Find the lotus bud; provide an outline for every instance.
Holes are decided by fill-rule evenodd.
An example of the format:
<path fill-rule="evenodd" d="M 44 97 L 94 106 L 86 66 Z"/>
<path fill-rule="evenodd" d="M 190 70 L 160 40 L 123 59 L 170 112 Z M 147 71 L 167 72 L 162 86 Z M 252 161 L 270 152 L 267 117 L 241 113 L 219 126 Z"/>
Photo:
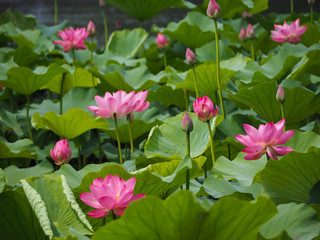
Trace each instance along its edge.
<path fill-rule="evenodd" d="M 247 36 L 247 32 L 245 28 L 243 27 L 242 27 L 239 34 L 239 39 L 242 41 L 246 40 Z"/>
<path fill-rule="evenodd" d="M 100 0 L 99 2 L 99 6 L 103 8 L 104 6 L 105 8 L 105 0 Z"/>
<path fill-rule="evenodd" d="M 284 89 L 280 86 L 279 87 L 276 94 L 276 99 L 282 104 L 285 102 L 286 96 Z"/>
<path fill-rule="evenodd" d="M 156 45 L 157 43 L 158 48 L 162 49 L 167 47 L 168 46 L 168 42 L 167 38 L 162 34 L 160 32 L 157 36 L 156 41 Z"/>
<path fill-rule="evenodd" d="M 215 19 L 219 17 L 221 11 L 220 7 L 216 2 L 215 0 L 210 0 L 208 6 L 207 11 L 207 15 L 208 17 L 213 18 Z"/>
<path fill-rule="evenodd" d="M 192 50 L 191 50 L 188 48 L 187 47 L 186 54 L 186 60 L 187 64 L 192 65 L 194 65 L 196 62 L 196 57 Z"/>
<path fill-rule="evenodd" d="M 182 122 L 183 123 L 181 123 L 183 131 L 184 131 L 188 134 L 193 131 L 193 124 L 192 120 L 187 112 L 186 111 L 183 117 Z"/>
<path fill-rule="evenodd" d="M 89 36 L 94 36 L 95 34 L 96 29 L 95 24 L 91 21 L 89 21 L 87 28 L 88 33 L 89 31 Z"/>
<path fill-rule="evenodd" d="M 248 17 L 248 13 L 245 11 L 243 11 L 242 15 L 243 19 L 247 19 Z"/>
<path fill-rule="evenodd" d="M 121 30 L 122 28 L 122 26 L 119 20 L 116 20 L 115 25 L 116 29 Z"/>
<path fill-rule="evenodd" d="M 308 0 L 308 4 L 312 6 L 313 4 L 314 6 L 315 1 L 316 0 Z"/>
<path fill-rule="evenodd" d="M 256 35 L 255 31 L 252 25 L 250 23 L 247 28 L 247 38 L 252 39 L 254 39 Z"/>
<path fill-rule="evenodd" d="M 61 165 L 70 161 L 72 153 L 71 150 L 70 146 L 67 140 L 65 139 L 61 139 L 63 140 L 58 141 L 55 146 L 53 150 L 51 148 L 50 153 L 50 154 L 53 160 L 54 159 L 56 165 Z"/>

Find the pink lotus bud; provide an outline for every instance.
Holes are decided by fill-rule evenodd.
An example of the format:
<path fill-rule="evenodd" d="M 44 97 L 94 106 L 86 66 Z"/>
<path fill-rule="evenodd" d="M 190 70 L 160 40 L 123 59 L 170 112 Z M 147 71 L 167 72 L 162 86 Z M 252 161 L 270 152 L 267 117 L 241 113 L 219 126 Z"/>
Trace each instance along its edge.
<path fill-rule="evenodd" d="M 251 14 L 250 12 L 248 15 L 248 18 L 252 18 L 253 16 L 252 12 Z"/>
<path fill-rule="evenodd" d="M 61 139 L 63 140 L 58 141 L 55 146 L 53 151 L 51 148 L 50 153 L 51 156 L 54 160 L 56 165 L 61 165 L 70 161 L 72 153 L 71 150 L 70 146 L 67 140 L 65 139 Z"/>
<path fill-rule="evenodd" d="M 312 6 L 313 4 L 314 6 L 315 1 L 316 0 L 308 0 L 308 4 Z"/>
<path fill-rule="evenodd" d="M 192 130 L 193 132 L 193 124 L 192 120 L 187 112 L 186 111 L 183 117 L 182 122 L 183 123 L 181 123 L 183 131 L 185 131 L 188 135 Z"/>
<path fill-rule="evenodd" d="M 207 15 L 208 17 L 216 19 L 220 14 L 221 10 L 220 11 L 220 6 L 217 4 L 215 0 L 210 0 L 208 6 L 207 11 Z"/>
<path fill-rule="evenodd" d="M 210 120 L 214 117 L 218 115 L 219 111 L 218 107 L 212 103 L 212 102 L 209 97 L 205 96 L 203 97 L 197 98 L 195 102 L 193 102 L 193 108 L 195 113 L 200 121 L 205 122 L 209 121 Z"/>
<path fill-rule="evenodd" d="M 100 0 L 99 3 L 100 8 L 101 7 L 105 7 L 105 0 Z"/>
<path fill-rule="evenodd" d="M 242 16 L 245 20 L 246 19 L 248 18 L 248 13 L 245 11 L 243 11 Z"/>
<path fill-rule="evenodd" d="M 286 95 L 284 90 L 280 85 L 279 87 L 276 94 L 276 98 L 279 102 L 283 104 L 286 98 Z"/>
<path fill-rule="evenodd" d="M 245 28 L 243 27 L 242 27 L 240 32 L 239 35 L 239 39 L 242 41 L 246 40 L 247 36 L 247 32 Z"/>
<path fill-rule="evenodd" d="M 252 25 L 250 23 L 247 28 L 247 38 L 252 39 L 254 39 L 256 35 L 255 31 Z"/>
<path fill-rule="evenodd" d="M 160 32 L 157 36 L 156 41 L 156 45 L 157 43 L 158 48 L 162 49 L 167 47 L 168 46 L 168 42 L 167 38 L 162 34 Z"/>
<path fill-rule="evenodd" d="M 122 28 L 122 26 L 119 20 L 116 20 L 115 25 L 116 29 L 121 30 Z"/>
<path fill-rule="evenodd" d="M 187 47 L 186 54 L 186 60 L 187 64 L 192 65 L 194 65 L 196 62 L 196 57 L 194 53 L 188 48 Z"/>
<path fill-rule="evenodd" d="M 89 32 L 89 36 L 91 36 L 95 35 L 96 28 L 94 23 L 91 21 L 89 21 L 87 28 L 87 32 Z"/>

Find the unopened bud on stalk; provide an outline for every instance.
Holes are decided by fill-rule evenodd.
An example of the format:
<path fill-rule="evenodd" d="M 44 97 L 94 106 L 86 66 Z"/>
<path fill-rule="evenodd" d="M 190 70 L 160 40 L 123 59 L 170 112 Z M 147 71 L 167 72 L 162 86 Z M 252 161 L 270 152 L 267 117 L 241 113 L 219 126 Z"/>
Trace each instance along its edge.
<path fill-rule="evenodd" d="M 116 20 L 115 25 L 116 29 L 121 30 L 122 28 L 122 26 L 119 20 Z"/>
<path fill-rule="evenodd" d="M 87 28 L 87 32 L 89 32 L 89 36 L 94 36 L 95 34 L 96 29 L 95 24 L 91 21 L 89 21 Z"/>
<path fill-rule="evenodd" d="M 207 15 L 208 17 L 213 18 L 215 19 L 219 17 L 221 11 L 220 7 L 216 2 L 215 0 L 210 0 L 208 6 L 207 11 Z"/>
<path fill-rule="evenodd" d="M 308 4 L 312 6 L 313 4 L 314 6 L 315 1 L 316 0 L 308 0 Z"/>
<path fill-rule="evenodd" d="M 70 146 L 67 140 L 65 139 L 61 139 L 63 140 L 58 141 L 55 146 L 53 150 L 51 148 L 50 153 L 51 156 L 54 160 L 56 165 L 61 165 L 69 162 L 72 154 Z"/>
<path fill-rule="evenodd" d="M 247 36 L 247 32 L 245 28 L 243 27 L 242 27 L 239 34 L 239 39 L 242 41 L 246 40 Z"/>
<path fill-rule="evenodd" d="M 105 7 L 105 0 L 100 0 L 99 3 L 100 8 L 101 7 Z"/>
<path fill-rule="evenodd" d="M 285 102 L 286 96 L 284 89 L 280 86 L 279 87 L 276 94 L 276 99 L 282 104 Z"/>
<path fill-rule="evenodd" d="M 191 50 L 188 48 L 187 47 L 186 54 L 186 60 L 187 64 L 192 65 L 194 65 L 196 62 L 196 57 L 192 50 Z"/>
<path fill-rule="evenodd" d="M 168 42 L 167 38 L 162 34 L 160 32 L 157 36 L 156 41 L 156 45 L 157 43 L 158 48 L 162 49 L 167 47 L 168 46 Z"/>
<path fill-rule="evenodd" d="M 182 120 L 182 125 L 181 123 L 183 131 L 185 131 L 187 133 L 191 133 L 189 132 L 193 131 L 193 124 L 192 120 L 187 112 L 185 112 L 185 113 Z"/>
<path fill-rule="evenodd" d="M 250 23 L 247 28 L 247 38 L 252 39 L 254 39 L 256 35 L 255 31 L 252 25 Z"/>

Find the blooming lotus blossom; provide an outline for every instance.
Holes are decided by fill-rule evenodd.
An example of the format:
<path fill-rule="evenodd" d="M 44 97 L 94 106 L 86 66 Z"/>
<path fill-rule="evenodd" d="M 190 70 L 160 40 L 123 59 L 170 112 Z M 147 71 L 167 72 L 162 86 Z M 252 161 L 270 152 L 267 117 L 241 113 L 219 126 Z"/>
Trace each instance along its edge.
<path fill-rule="evenodd" d="M 186 60 L 187 64 L 192 65 L 194 65 L 196 62 L 196 57 L 192 50 L 191 50 L 188 48 L 187 47 L 186 54 Z"/>
<path fill-rule="evenodd" d="M 150 103 L 151 102 L 145 102 L 145 100 L 148 94 L 148 91 L 141 91 L 134 95 L 134 101 L 131 103 L 135 105 L 133 112 L 140 112 L 144 111 L 149 107 Z M 134 91 L 133 92 L 134 94 Z"/>
<path fill-rule="evenodd" d="M 274 24 L 274 26 L 276 30 L 272 30 L 271 33 L 274 35 L 270 38 L 274 41 L 281 43 L 287 42 L 291 44 L 295 44 L 301 41 L 301 35 L 306 31 L 307 27 L 308 26 L 304 26 L 300 27 L 299 25 L 300 23 L 300 19 L 295 20 L 297 21 L 293 21 L 289 26 L 284 20 L 284 25 L 278 25 Z"/>
<path fill-rule="evenodd" d="M 286 154 L 291 151 L 295 151 L 291 147 L 279 146 L 287 142 L 295 132 L 291 130 L 283 132 L 285 122 L 285 118 L 276 123 L 270 122 L 264 125 L 261 124 L 258 129 L 257 129 L 252 126 L 247 124 L 243 124 L 244 129 L 248 135 L 236 135 L 235 138 L 241 143 L 248 147 L 241 151 L 248 154 L 243 159 L 250 160 L 256 160 L 260 158 L 266 152 L 270 158 L 277 160 L 279 156 L 282 156 Z"/>
<path fill-rule="evenodd" d="M 64 31 L 59 30 L 59 32 L 57 35 L 62 38 L 63 41 L 59 40 L 60 41 L 54 41 L 54 44 L 58 44 L 62 46 L 63 46 L 64 52 L 68 52 L 72 49 L 86 49 L 86 47 L 84 43 L 85 39 L 88 37 L 89 33 L 85 28 L 80 28 L 75 29 L 75 30 L 70 27 L 68 31 L 67 27 Z"/>
<path fill-rule="evenodd" d="M 200 121 L 205 122 L 209 121 L 210 120 L 214 117 L 218 115 L 219 110 L 217 106 L 213 104 L 209 97 L 205 96 L 203 97 L 197 98 L 196 101 L 193 102 L 193 108 L 195 113 Z"/>
<path fill-rule="evenodd" d="M 158 48 L 162 49 L 167 47 L 168 46 L 168 42 L 167 38 L 162 34 L 160 32 L 157 36 L 156 41 L 156 45 L 157 43 Z"/>
<path fill-rule="evenodd" d="M 50 154 L 53 160 L 54 159 L 56 165 L 60 165 L 59 166 L 70 161 L 72 153 L 71 150 L 70 146 L 67 140 L 65 139 L 61 139 L 63 140 L 58 141 L 55 146 L 53 150 L 51 148 L 50 153 Z"/>
<path fill-rule="evenodd" d="M 207 8 L 207 16 L 211 18 L 217 18 L 220 14 L 221 10 L 219 5 L 217 4 L 215 0 L 210 0 Z"/>
<path fill-rule="evenodd" d="M 104 178 L 106 179 L 98 178 L 93 180 L 93 185 L 90 185 L 91 192 L 87 192 L 80 194 L 80 198 L 83 202 L 92 207 L 96 208 L 96 209 L 87 213 L 90 217 L 97 218 L 102 218 L 107 216 L 111 210 L 112 210 L 115 215 L 121 216 L 129 204 L 134 201 L 145 197 L 145 194 L 139 194 L 133 195 L 133 191 L 136 183 L 136 178 L 132 178 L 126 181 L 122 179 L 117 175 L 113 176 L 109 175 Z"/>

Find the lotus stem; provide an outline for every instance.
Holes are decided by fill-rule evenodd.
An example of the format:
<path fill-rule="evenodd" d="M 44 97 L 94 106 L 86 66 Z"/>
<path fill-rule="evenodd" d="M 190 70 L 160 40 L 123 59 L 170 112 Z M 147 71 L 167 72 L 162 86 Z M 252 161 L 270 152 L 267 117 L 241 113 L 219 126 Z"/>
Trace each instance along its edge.
<path fill-rule="evenodd" d="M 57 0 L 54 0 L 54 5 L 55 13 L 54 17 L 55 25 L 57 25 L 57 13 L 58 11 Z"/>
<path fill-rule="evenodd" d="M 122 166 L 123 162 L 121 148 L 121 146 L 119 134 L 118 129 L 117 119 L 117 115 L 115 112 L 114 115 L 115 126 L 116 132 L 116 136 L 118 144 L 118 148 L 119 154 L 120 163 Z"/>
<path fill-rule="evenodd" d="M 255 61 L 255 55 L 254 46 L 253 39 L 251 39 L 251 49 L 252 61 Z"/>
<path fill-rule="evenodd" d="M 222 112 L 223 118 L 226 118 L 226 116 L 225 112 L 223 99 L 222 94 L 221 86 L 220 71 L 220 64 L 219 47 L 219 40 L 217 24 L 217 20 L 215 18 L 214 20 L 215 35 L 216 47 L 216 64 L 217 80 L 218 86 L 219 96 Z"/>
<path fill-rule="evenodd" d="M 113 220 L 116 220 L 117 216 L 116 218 L 116 214 L 115 216 L 113 209 L 112 211 L 111 209 L 112 215 Z"/>
<path fill-rule="evenodd" d="M 102 9 L 103 21 L 104 21 L 105 35 L 105 48 L 107 48 L 108 40 L 108 31 L 107 20 L 104 7 L 100 8 Z"/>
<path fill-rule="evenodd" d="M 130 140 L 131 152 L 132 156 L 134 154 L 133 139 L 132 129 L 131 120 L 130 114 L 131 114 L 130 112 L 127 116 L 127 118 L 129 129 L 129 134 Z"/>
<path fill-rule="evenodd" d="M 63 85 L 64 87 L 65 75 L 67 74 L 63 73 L 61 82 L 60 93 L 60 115 L 64 114 L 63 113 L 63 94 L 64 90 Z"/>
<path fill-rule="evenodd" d="M 281 105 L 281 111 L 282 119 L 285 118 L 284 111 L 284 107 L 282 102 Z M 283 132 L 285 132 L 286 131 L 285 124 L 284 125 Z"/>
<path fill-rule="evenodd" d="M 166 55 L 166 51 L 164 49 L 164 68 L 168 67 L 167 66 L 167 60 Z"/>
<path fill-rule="evenodd" d="M 186 109 L 186 112 L 188 112 L 189 106 L 189 94 L 187 89 L 185 89 L 184 94 L 186 104 L 186 108 L 185 106 Z"/>
<path fill-rule="evenodd" d="M 93 65 L 93 50 L 91 46 L 91 50 L 90 61 L 92 67 Z M 94 41 L 93 34 L 91 37 L 91 43 L 93 46 Z"/>
<path fill-rule="evenodd" d="M 98 128 L 97 130 L 97 135 L 98 141 L 99 155 L 99 162 L 101 165 L 102 161 L 102 155 L 103 157 L 102 152 L 102 148 L 101 143 L 100 132 Z"/>
<path fill-rule="evenodd" d="M 9 96 L 10 102 L 10 112 L 13 113 L 14 113 L 14 104 L 13 91 L 10 89 L 8 89 Z"/>
<path fill-rule="evenodd" d="M 73 47 L 72 50 L 72 56 L 73 62 L 73 66 L 75 66 L 75 51 Z"/>
<path fill-rule="evenodd" d="M 313 7 L 311 4 L 310 9 L 310 20 L 313 25 Z"/>
<path fill-rule="evenodd" d="M 212 161 L 214 167 L 215 159 L 215 158 L 213 146 L 213 136 L 210 125 L 210 121 L 207 121 L 207 124 L 210 137 L 211 144 L 210 145 L 211 149 Z"/>
<path fill-rule="evenodd" d="M 187 155 L 190 159 L 191 158 L 190 153 L 190 133 L 188 132 L 186 133 L 187 139 Z M 186 190 L 189 190 L 190 182 L 190 170 L 189 168 L 186 172 Z"/>
<path fill-rule="evenodd" d="M 294 14 L 294 9 L 293 0 L 291 0 L 291 14 Z"/>
<path fill-rule="evenodd" d="M 29 134 L 29 138 L 33 141 L 32 133 L 31 129 L 31 125 L 29 116 L 30 102 L 30 95 L 27 95 L 27 107 L 26 111 L 27 125 Z"/>
<path fill-rule="evenodd" d="M 198 90 L 197 79 L 194 65 L 192 65 L 192 67 L 194 78 L 194 82 L 196 94 L 197 99 L 199 96 Z"/>
<path fill-rule="evenodd" d="M 80 170 L 82 166 L 81 165 L 81 148 L 79 144 L 78 149 L 78 169 Z"/>

